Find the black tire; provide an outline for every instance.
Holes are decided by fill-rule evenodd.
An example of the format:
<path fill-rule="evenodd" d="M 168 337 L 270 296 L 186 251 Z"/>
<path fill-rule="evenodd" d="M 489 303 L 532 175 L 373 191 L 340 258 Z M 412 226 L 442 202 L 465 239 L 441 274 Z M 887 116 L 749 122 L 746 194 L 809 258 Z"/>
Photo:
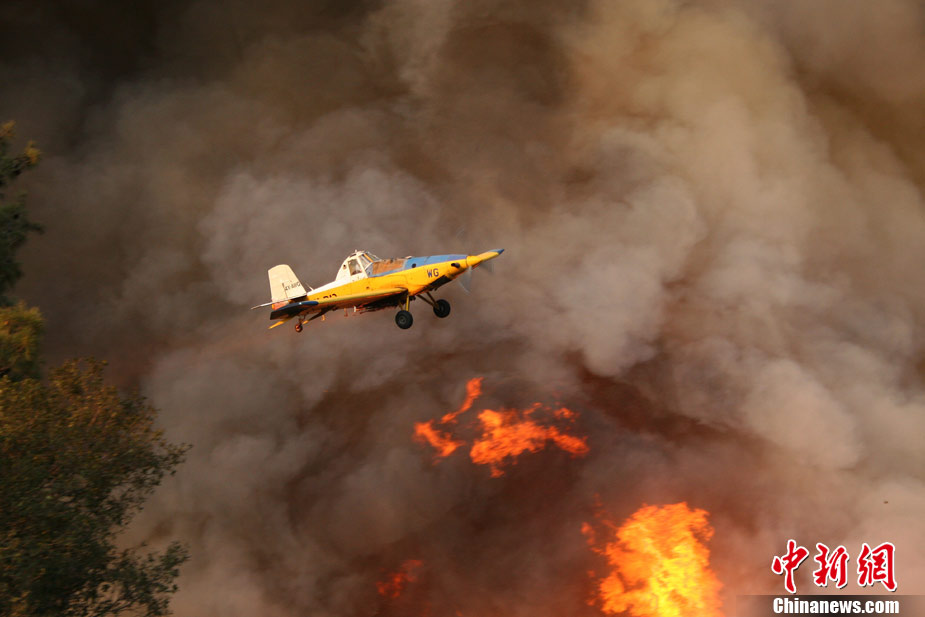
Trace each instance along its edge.
<path fill-rule="evenodd" d="M 403 329 L 407 329 L 411 327 L 413 323 L 413 317 L 411 313 L 405 310 L 399 310 L 395 317 L 395 321 L 399 328 Z"/>
<path fill-rule="evenodd" d="M 433 308 L 434 314 L 439 318 L 445 318 L 450 315 L 451 308 L 450 304 L 447 300 L 443 299 L 438 299 Z"/>
<path fill-rule="evenodd" d="M 303 325 L 301 323 L 297 323 L 295 326 L 295 331 L 299 333 L 301 333 L 303 329 Z"/>

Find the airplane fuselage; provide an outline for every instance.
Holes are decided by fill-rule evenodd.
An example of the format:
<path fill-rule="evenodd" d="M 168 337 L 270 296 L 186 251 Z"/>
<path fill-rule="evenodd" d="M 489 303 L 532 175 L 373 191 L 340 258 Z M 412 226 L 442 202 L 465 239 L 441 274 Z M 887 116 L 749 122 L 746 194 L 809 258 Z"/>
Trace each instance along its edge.
<path fill-rule="evenodd" d="M 311 291 L 307 295 L 308 300 L 318 300 L 362 294 L 366 292 L 374 292 L 383 289 L 400 287 L 406 289 L 409 295 L 413 296 L 426 289 L 435 289 L 462 274 L 467 268 L 466 262 L 467 256 L 460 254 L 405 258 L 405 264 L 399 268 L 378 274 L 368 275 L 364 272 L 351 276 L 349 281 L 335 280 Z"/>
<path fill-rule="evenodd" d="M 407 310 L 410 301 L 419 295 L 432 306 L 438 317 L 446 317 L 451 309 L 445 300 L 435 300 L 429 293 L 501 254 L 503 248 L 475 255 L 452 254 L 392 259 L 380 259 L 368 253 L 357 251 L 344 261 L 334 281 L 306 292 L 288 265 L 279 265 L 269 270 L 272 301 L 270 319 L 284 321 L 298 316 L 297 331 L 301 331 L 301 324 L 336 309 L 352 307 L 356 310 L 369 311 L 394 306 L 403 307 L 396 320 L 402 328 L 410 327 L 411 317 Z"/>

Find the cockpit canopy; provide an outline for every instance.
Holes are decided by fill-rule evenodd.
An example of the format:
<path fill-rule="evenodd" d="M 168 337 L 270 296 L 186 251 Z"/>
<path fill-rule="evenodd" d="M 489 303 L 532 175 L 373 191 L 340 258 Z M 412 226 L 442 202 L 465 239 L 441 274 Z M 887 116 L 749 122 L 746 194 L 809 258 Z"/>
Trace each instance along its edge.
<path fill-rule="evenodd" d="M 349 279 L 358 275 L 367 276 L 371 273 L 370 266 L 375 262 L 380 261 L 380 258 L 366 251 L 356 251 L 345 259 L 336 276 L 336 280 Z"/>

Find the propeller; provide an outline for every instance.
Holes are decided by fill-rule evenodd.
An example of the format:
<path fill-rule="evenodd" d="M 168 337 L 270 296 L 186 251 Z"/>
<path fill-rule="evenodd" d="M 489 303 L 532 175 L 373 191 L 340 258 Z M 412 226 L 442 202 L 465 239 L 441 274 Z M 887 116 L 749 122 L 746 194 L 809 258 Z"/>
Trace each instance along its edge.
<path fill-rule="evenodd" d="M 468 267 L 464 272 L 458 279 L 462 287 L 466 293 L 471 293 L 472 273 L 472 268 Z"/>
<path fill-rule="evenodd" d="M 466 270 L 459 275 L 458 279 L 462 287 L 467 293 L 471 291 L 472 282 L 472 270 L 476 267 L 484 267 L 489 273 L 493 273 L 493 265 L 490 263 L 492 259 L 503 253 L 504 249 L 494 249 L 475 256 L 470 256 L 466 258 L 465 264 Z M 453 265 L 459 267 L 460 264 L 454 263 Z"/>

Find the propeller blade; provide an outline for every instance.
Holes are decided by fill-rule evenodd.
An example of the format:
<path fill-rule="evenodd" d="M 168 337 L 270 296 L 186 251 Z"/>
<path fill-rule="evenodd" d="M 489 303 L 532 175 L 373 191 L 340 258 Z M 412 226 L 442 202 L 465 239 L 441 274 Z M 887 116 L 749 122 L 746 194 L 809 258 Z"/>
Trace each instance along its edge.
<path fill-rule="evenodd" d="M 493 261 L 484 261 L 479 265 L 483 268 L 489 273 L 492 274 L 494 273 L 494 266 L 492 262 Z"/>
<path fill-rule="evenodd" d="M 470 267 L 465 270 L 465 271 L 458 279 L 465 292 L 469 293 L 471 290 L 472 272 L 472 268 Z"/>

